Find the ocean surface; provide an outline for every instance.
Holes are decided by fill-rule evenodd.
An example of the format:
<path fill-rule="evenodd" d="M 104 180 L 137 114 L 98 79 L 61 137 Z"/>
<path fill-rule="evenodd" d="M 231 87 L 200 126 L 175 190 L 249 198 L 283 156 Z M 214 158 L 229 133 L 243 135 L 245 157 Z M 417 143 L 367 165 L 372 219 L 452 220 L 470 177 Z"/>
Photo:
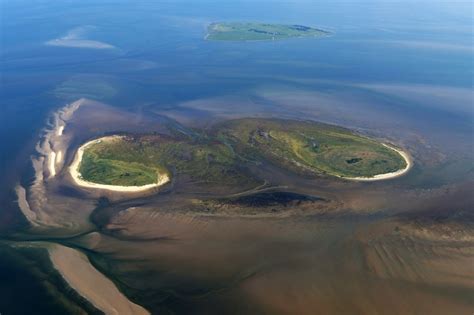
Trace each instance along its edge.
<path fill-rule="evenodd" d="M 18 182 L 29 183 L 32 179 L 30 156 L 52 112 L 84 96 L 133 113 L 149 111 L 198 126 L 204 117 L 266 116 L 310 119 L 337 124 L 391 140 L 417 149 L 414 169 L 401 183 L 413 187 L 432 188 L 472 181 L 474 170 L 474 96 L 473 92 L 474 58 L 472 3 L 459 1 L 227 1 L 189 0 L 165 1 L 0 1 L 0 234 L 7 239 L 23 221 L 17 216 L 16 197 L 12 190 Z M 314 26 L 333 32 L 330 37 L 318 39 L 310 38 L 256 42 L 216 42 L 204 40 L 207 24 L 219 21 L 256 21 Z M 4 273 L 0 280 L 3 293 L 13 280 L 3 281 L 3 276 L 22 271 L 9 261 L 2 261 Z M 39 294 L 32 300 L 44 298 Z M 31 282 L 26 276 L 23 283 Z"/>

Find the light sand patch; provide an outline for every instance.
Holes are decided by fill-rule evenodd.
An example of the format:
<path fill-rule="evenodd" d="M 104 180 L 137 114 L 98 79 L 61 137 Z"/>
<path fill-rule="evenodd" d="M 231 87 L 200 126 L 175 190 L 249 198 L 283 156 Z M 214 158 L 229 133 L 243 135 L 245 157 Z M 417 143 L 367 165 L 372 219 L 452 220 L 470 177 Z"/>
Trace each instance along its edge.
<path fill-rule="evenodd" d="M 112 49 L 116 47 L 107 43 L 95 40 L 92 40 L 85 38 L 88 32 L 94 29 L 94 27 L 81 26 L 83 27 L 77 27 L 69 30 L 67 34 L 61 37 L 47 41 L 44 45 L 66 47 L 77 48 L 100 49 Z"/>
<path fill-rule="evenodd" d="M 77 152 L 74 160 L 70 167 L 70 173 L 75 183 L 79 186 L 89 188 L 97 189 L 101 189 L 120 192 L 141 192 L 145 191 L 162 186 L 171 180 L 167 174 L 159 174 L 156 183 L 139 186 L 119 186 L 113 185 L 99 184 L 87 181 L 83 179 L 81 174 L 79 170 L 83 155 L 86 148 L 91 145 L 103 141 L 111 141 L 122 138 L 118 136 L 109 136 L 87 142 L 79 148 Z"/>
<path fill-rule="evenodd" d="M 62 159 L 62 151 L 58 151 L 56 155 L 56 164 L 57 164 L 61 163 Z"/>
<path fill-rule="evenodd" d="M 37 218 L 37 216 L 35 212 L 31 210 L 29 203 L 26 196 L 26 191 L 24 187 L 18 184 L 15 188 L 17 194 L 18 200 L 17 198 L 18 205 L 21 211 L 31 224 L 36 225 L 35 221 Z"/>
<path fill-rule="evenodd" d="M 412 161 L 409 155 L 405 151 L 401 150 L 398 149 L 392 146 L 385 144 L 381 144 L 388 148 L 395 151 L 396 152 L 401 156 L 402 156 L 406 163 L 406 167 L 397 171 L 388 173 L 380 174 L 375 175 L 370 177 L 346 177 L 338 176 L 341 178 L 357 181 L 372 181 L 385 180 L 394 178 L 399 177 L 405 174 L 409 171 L 412 166 Z"/>
<path fill-rule="evenodd" d="M 78 48 L 101 49 L 110 49 L 115 48 L 114 46 L 109 44 L 98 41 L 81 39 L 66 39 L 61 38 L 52 40 L 46 42 L 46 45 L 52 46 L 65 47 Z"/>
<path fill-rule="evenodd" d="M 93 267 L 86 255 L 74 249 L 64 246 L 55 244 L 48 248 L 50 258 L 54 266 L 59 272 L 65 280 L 75 291 L 86 299 L 97 308 L 107 314 L 119 315 L 146 314 L 150 314 L 147 310 L 140 306 L 132 302 L 122 293 L 117 288 L 114 283 Z"/>
<path fill-rule="evenodd" d="M 55 165 L 56 163 L 56 153 L 57 152 L 51 151 L 48 158 L 49 160 L 49 168 L 50 178 L 55 177 L 56 173 L 56 169 Z"/>
<path fill-rule="evenodd" d="M 86 213 L 95 207 L 89 202 L 85 202 L 81 200 L 49 194 L 49 183 L 55 183 L 58 174 L 62 168 L 69 143 L 71 139 L 69 135 L 64 135 L 63 131 L 68 122 L 79 107 L 88 102 L 86 99 L 81 99 L 67 105 L 53 114 L 51 122 L 43 131 L 41 139 L 36 145 L 36 154 L 32 155 L 31 160 L 32 166 L 34 170 L 34 180 L 29 186 L 25 187 L 18 185 L 15 190 L 17 195 L 17 201 L 22 214 L 37 231 L 42 231 L 47 228 L 62 228 L 66 227 L 71 230 L 80 229 L 84 226 L 90 226 L 88 219 L 83 217 L 86 215 L 73 210 L 75 206 L 80 204 L 84 206 L 81 210 Z"/>
<path fill-rule="evenodd" d="M 49 128 L 45 128 L 43 138 L 36 144 L 36 150 L 38 154 L 38 157 L 32 157 L 33 163 L 36 159 L 37 164 L 40 161 L 39 156 L 45 157 L 41 161 L 44 161 L 43 170 L 47 171 L 48 179 L 54 178 L 57 174 L 58 168 L 60 171 L 62 167 L 61 163 L 63 158 L 63 152 L 59 149 L 66 150 L 67 148 L 67 142 L 68 140 L 63 137 L 64 130 L 68 120 L 72 117 L 73 113 L 87 100 L 81 99 L 64 107 L 53 114 L 54 124 Z M 39 183 L 44 180 L 44 176 L 38 177 L 37 175 L 35 182 Z"/>
<path fill-rule="evenodd" d="M 62 136 L 65 126 L 63 125 L 59 126 L 58 125 L 57 132 L 57 136 Z"/>

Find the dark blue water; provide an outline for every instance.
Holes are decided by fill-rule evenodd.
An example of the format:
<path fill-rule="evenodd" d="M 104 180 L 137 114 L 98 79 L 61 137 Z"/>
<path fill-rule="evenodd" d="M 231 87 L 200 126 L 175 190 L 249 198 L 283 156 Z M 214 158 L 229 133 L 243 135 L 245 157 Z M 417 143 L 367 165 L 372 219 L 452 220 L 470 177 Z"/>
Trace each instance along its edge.
<path fill-rule="evenodd" d="M 158 110 L 180 108 L 192 101 L 194 110 L 201 110 L 200 106 L 213 102 L 213 111 L 220 108 L 229 113 L 250 102 L 259 112 L 290 106 L 286 111 L 311 119 L 318 119 L 359 128 L 380 120 L 395 122 L 386 132 L 402 127 L 428 138 L 443 151 L 459 149 L 464 159 L 472 157 L 473 104 L 473 57 L 472 6 L 470 2 L 406 1 L 323 2 L 301 1 L 142 1 L 135 2 L 83 1 L 2 1 L 1 50 L 0 166 L 2 194 L 6 193 L 28 162 L 28 157 L 49 114 L 66 103 L 83 96 L 132 110 L 145 106 Z M 210 42 L 204 40 L 206 25 L 212 21 L 237 20 L 304 24 L 324 28 L 333 32 L 333 37 L 322 39 L 298 39 L 274 42 Z M 113 49 L 71 48 L 44 45 L 47 41 L 64 36 L 72 30 L 80 32 L 83 39 L 94 40 L 113 45 Z M 453 149 L 452 137 L 457 137 L 457 147 Z M 306 109 L 290 107 L 295 104 Z"/>
<path fill-rule="evenodd" d="M 285 115 L 325 121 L 340 124 L 412 143 L 421 143 L 425 146 L 411 180 L 414 185 L 454 183 L 473 176 L 473 79 L 474 61 L 472 2 L 416 1 L 194 1 L 0 1 L 0 72 L 0 210 L 2 217 L 9 218 L 7 203 L 12 201 L 11 189 L 18 180 L 28 180 L 29 156 L 48 117 L 55 110 L 81 97 L 86 97 L 132 111 L 145 107 L 160 113 L 197 113 L 253 115 Z M 272 42 L 212 42 L 204 40 L 206 25 L 212 22 L 231 20 L 300 24 L 324 28 L 334 33 L 331 37 L 322 39 L 296 39 Z M 72 30 L 81 33 L 82 39 L 95 40 L 115 46 L 111 49 L 75 48 L 44 45 L 47 41 L 64 36 Z M 430 149 L 447 157 L 442 163 L 431 163 Z"/>

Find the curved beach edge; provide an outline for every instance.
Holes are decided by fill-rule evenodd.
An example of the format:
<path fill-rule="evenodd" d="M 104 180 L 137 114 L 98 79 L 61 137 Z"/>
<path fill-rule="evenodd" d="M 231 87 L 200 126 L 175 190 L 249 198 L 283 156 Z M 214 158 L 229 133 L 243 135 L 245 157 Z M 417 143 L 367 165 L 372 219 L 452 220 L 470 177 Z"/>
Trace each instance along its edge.
<path fill-rule="evenodd" d="M 402 169 L 398 170 L 394 172 L 379 174 L 369 177 L 349 177 L 337 176 L 340 178 L 353 181 L 362 181 L 366 182 L 375 181 L 386 180 L 396 178 L 404 175 L 410 170 L 413 165 L 412 159 L 408 153 L 391 145 L 386 144 L 382 142 L 382 145 L 396 152 L 404 159 L 406 163 L 406 167 Z"/>
<path fill-rule="evenodd" d="M 117 287 L 112 281 L 94 267 L 86 255 L 78 250 L 58 244 L 54 244 L 49 246 L 48 250 L 50 259 L 53 266 L 61 275 L 70 287 L 99 310 L 106 314 L 143 315 L 150 315 L 149 311 L 128 299 Z"/>
<path fill-rule="evenodd" d="M 122 138 L 121 136 L 108 136 L 93 140 L 92 140 L 84 144 L 78 148 L 77 152 L 73 161 L 69 169 L 69 172 L 75 184 L 80 187 L 107 190 L 117 192 L 143 192 L 155 188 L 157 188 L 169 182 L 171 180 L 167 174 L 159 174 L 156 183 L 139 186 L 123 186 L 113 185 L 99 184 L 87 181 L 83 179 L 81 174 L 79 170 L 83 155 L 86 148 L 91 145 L 103 141 L 109 141 Z"/>

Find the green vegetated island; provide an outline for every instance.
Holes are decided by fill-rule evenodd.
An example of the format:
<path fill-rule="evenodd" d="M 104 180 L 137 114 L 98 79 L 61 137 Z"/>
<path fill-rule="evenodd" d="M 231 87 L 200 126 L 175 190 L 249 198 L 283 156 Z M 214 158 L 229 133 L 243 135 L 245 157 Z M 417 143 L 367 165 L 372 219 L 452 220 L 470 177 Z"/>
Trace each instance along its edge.
<path fill-rule="evenodd" d="M 194 181 L 202 183 L 246 187 L 255 187 L 259 181 L 246 171 L 248 163 L 258 163 L 269 162 L 279 167 L 298 173 L 311 174 L 315 176 L 331 176 L 349 179 L 381 179 L 400 175 L 409 168 L 409 160 L 404 152 L 392 147 L 342 128 L 318 123 L 288 120 L 266 119 L 237 119 L 218 124 L 208 131 L 201 131 L 195 135 L 135 135 L 108 137 L 90 142 L 83 148 L 83 155 L 76 168 L 82 180 L 91 183 L 122 186 L 139 186 L 156 184 L 160 176 L 170 177 L 174 174 L 186 175 Z"/>
<path fill-rule="evenodd" d="M 213 23 L 208 26 L 208 32 L 205 39 L 220 41 L 246 41 L 269 40 L 279 40 L 300 37 L 322 37 L 330 35 L 330 32 L 315 28 L 301 25 L 270 24 L 262 23 L 240 22 L 224 22 L 220 23 Z"/>

